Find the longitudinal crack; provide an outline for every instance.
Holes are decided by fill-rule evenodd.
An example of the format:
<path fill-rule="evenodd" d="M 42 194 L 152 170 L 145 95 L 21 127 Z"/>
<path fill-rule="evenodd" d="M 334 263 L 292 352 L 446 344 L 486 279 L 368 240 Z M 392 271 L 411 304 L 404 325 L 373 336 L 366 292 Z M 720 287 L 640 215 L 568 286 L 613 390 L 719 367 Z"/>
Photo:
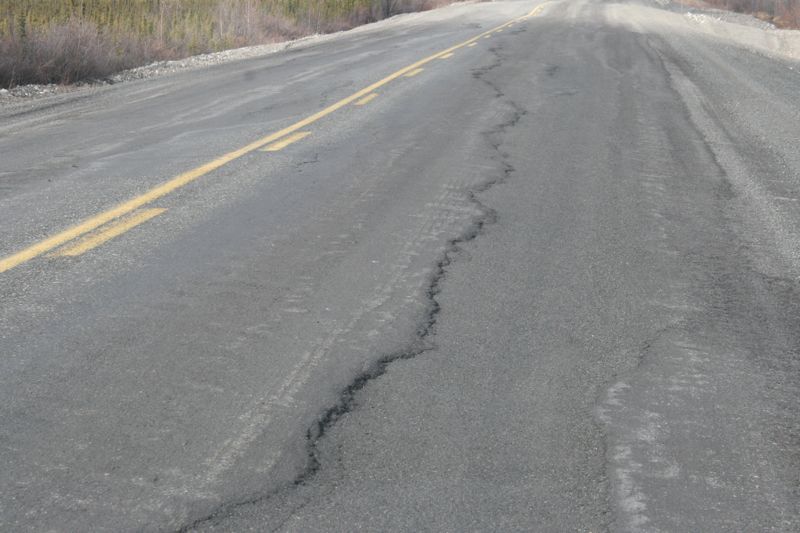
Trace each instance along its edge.
<path fill-rule="evenodd" d="M 306 466 L 290 484 L 247 499 L 220 505 L 215 511 L 179 529 L 180 532 L 192 531 L 204 524 L 221 521 L 236 509 L 244 506 L 261 504 L 288 490 L 309 483 L 322 467 L 317 445 L 339 420 L 356 407 L 358 394 L 372 381 L 384 375 L 393 362 L 410 359 L 436 348 L 431 339 L 434 333 L 441 306 L 437 299 L 449 267 L 463 245 L 481 235 L 486 226 L 497 221 L 497 213 L 478 199 L 479 194 L 504 181 L 515 171 L 508 154 L 501 149 L 502 139 L 507 130 L 516 126 L 526 113 L 525 109 L 510 100 L 504 99 L 504 94 L 496 82 L 488 77 L 489 73 L 501 65 L 503 60 L 499 47 L 492 47 L 493 61 L 488 66 L 473 70 L 473 77 L 485 83 L 492 91 L 492 97 L 501 100 L 510 110 L 505 121 L 482 133 L 494 153 L 491 158 L 500 166 L 500 173 L 467 190 L 467 200 L 476 207 L 479 213 L 460 235 L 447 241 L 444 251 L 435 265 L 425 292 L 427 308 L 417 328 L 415 338 L 406 348 L 380 357 L 341 391 L 335 404 L 324 411 L 314 424 L 306 431 L 305 444 L 307 457 Z"/>

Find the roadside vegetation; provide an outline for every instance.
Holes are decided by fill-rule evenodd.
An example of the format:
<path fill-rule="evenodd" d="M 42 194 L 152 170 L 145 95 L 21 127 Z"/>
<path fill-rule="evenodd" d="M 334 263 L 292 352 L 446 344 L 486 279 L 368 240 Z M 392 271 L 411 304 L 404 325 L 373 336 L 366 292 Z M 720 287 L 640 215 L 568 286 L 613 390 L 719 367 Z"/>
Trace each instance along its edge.
<path fill-rule="evenodd" d="M 791 29 L 800 29 L 800 0 L 701 0 L 701 2 L 709 6 L 752 15 L 760 19 L 773 24 L 778 28 Z"/>
<path fill-rule="evenodd" d="M 0 0 L 0 88 L 29 83 L 70 83 L 90 79 L 100 79 L 118 71 L 156 61 L 250 45 L 281 41 L 305 35 L 342 30 L 400 13 L 430 9 L 445 4 L 448 0 Z"/>

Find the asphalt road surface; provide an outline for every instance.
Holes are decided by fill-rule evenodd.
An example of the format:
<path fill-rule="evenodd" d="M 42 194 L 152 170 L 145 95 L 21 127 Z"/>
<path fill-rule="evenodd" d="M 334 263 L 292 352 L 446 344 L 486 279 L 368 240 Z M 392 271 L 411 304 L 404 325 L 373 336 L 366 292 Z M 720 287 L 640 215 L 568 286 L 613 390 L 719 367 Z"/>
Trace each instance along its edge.
<path fill-rule="evenodd" d="M 674 14 L 649 5 L 563 0 L 468 4 L 408 17 L 273 55 L 57 97 L 0 113 L 0 531 L 421 531 L 799 531 L 800 515 L 800 65 L 680 28 Z"/>

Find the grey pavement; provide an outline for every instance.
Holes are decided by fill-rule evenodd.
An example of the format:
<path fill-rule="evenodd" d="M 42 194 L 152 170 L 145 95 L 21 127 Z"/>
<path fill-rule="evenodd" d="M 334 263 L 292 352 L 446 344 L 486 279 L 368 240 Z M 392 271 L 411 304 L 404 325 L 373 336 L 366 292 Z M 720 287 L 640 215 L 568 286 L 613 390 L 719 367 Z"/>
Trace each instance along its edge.
<path fill-rule="evenodd" d="M 277 152 L 254 151 L 152 203 L 166 212 L 78 257 L 40 256 L 0 275 L 0 529 L 18 531 L 800 531 L 800 396 L 798 386 L 800 231 L 800 72 L 797 64 L 659 23 L 660 10 L 650 5 L 571 0 L 546 3 L 541 13 L 377 89 L 378 97 L 363 106 L 349 105 L 305 128 L 311 135 Z M 0 110 L 0 257 L 6 256 L 179 174 L 299 120 L 424 57 L 532 11 L 536 2 L 499 2 L 454 6 L 293 51 L 45 100 L 23 111 Z"/>

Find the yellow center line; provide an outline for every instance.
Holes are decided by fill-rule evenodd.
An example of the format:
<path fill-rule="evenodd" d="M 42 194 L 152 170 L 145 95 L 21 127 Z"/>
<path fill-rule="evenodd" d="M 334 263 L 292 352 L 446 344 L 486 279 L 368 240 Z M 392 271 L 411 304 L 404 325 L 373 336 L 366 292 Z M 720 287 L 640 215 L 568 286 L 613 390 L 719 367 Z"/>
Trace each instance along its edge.
<path fill-rule="evenodd" d="M 85 220 L 70 228 L 42 240 L 20 251 L 0 260 L 0 274 L 43 254 L 96 229 L 115 219 L 132 212 L 210 173 L 231 162 L 314 123 L 400 77 L 409 74 L 442 56 L 469 45 L 482 37 L 489 37 L 491 33 L 516 21 L 523 20 L 536 15 L 541 5 L 527 14 L 477 35 L 467 40 L 424 58 L 399 70 L 299 121 L 242 147 L 222 155 L 211 161 L 180 174 L 140 195 Z"/>
<path fill-rule="evenodd" d="M 368 103 L 374 99 L 378 96 L 377 93 L 372 93 L 368 95 L 355 102 L 354 105 L 361 106 L 362 106 Z"/>
<path fill-rule="evenodd" d="M 540 5 L 533 9 L 529 14 L 522 18 L 527 18 L 536 16 L 540 14 L 542 12 L 549 2 Z"/>
<path fill-rule="evenodd" d="M 467 46 L 469 47 L 473 47 L 477 45 L 477 43 L 473 43 L 475 42 L 471 43 Z"/>
<path fill-rule="evenodd" d="M 312 133 L 304 130 L 303 132 L 297 132 L 282 139 L 276 142 L 270 144 L 260 150 L 267 152 L 273 152 L 281 150 L 289 145 L 302 139 L 306 137 Z"/>
<path fill-rule="evenodd" d="M 447 59 L 451 57 L 453 57 L 454 53 L 452 52 L 445 54 L 440 56 L 439 59 Z"/>
<path fill-rule="evenodd" d="M 424 69 L 422 68 L 417 68 L 403 75 L 406 77 L 413 77 L 417 75 L 422 72 L 423 72 Z"/>
<path fill-rule="evenodd" d="M 149 208 L 136 211 L 132 214 L 122 218 L 114 223 L 107 226 L 100 231 L 90 234 L 76 243 L 70 246 L 62 248 L 53 253 L 52 256 L 56 257 L 61 256 L 67 256 L 71 257 L 78 256 L 92 249 L 153 218 L 166 211 L 166 209 L 160 208 Z"/>

